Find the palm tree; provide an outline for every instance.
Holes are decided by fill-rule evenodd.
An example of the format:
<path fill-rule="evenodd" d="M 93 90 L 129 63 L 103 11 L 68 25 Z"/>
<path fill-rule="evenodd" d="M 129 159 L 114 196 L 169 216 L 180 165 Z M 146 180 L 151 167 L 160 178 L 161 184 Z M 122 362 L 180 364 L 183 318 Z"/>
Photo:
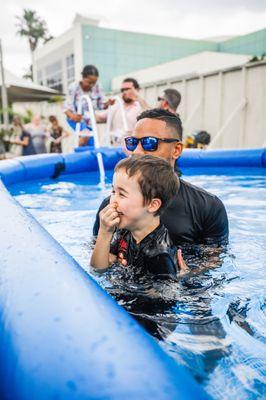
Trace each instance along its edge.
<path fill-rule="evenodd" d="M 16 16 L 18 21 L 16 25 L 18 27 L 17 34 L 23 37 L 27 37 L 29 44 L 31 53 L 32 63 L 30 76 L 31 74 L 31 79 L 33 79 L 32 69 L 33 63 L 33 54 L 40 40 L 41 40 L 45 43 L 53 37 L 49 33 L 48 28 L 46 22 L 42 18 L 37 15 L 36 11 L 28 9 L 23 9 L 23 16 Z"/>

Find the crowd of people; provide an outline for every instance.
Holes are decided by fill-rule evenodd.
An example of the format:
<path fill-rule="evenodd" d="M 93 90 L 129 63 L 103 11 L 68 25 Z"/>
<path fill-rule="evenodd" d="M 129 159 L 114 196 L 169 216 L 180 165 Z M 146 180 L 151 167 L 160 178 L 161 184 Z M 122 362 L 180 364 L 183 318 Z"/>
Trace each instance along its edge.
<path fill-rule="evenodd" d="M 82 69 L 81 80 L 70 85 L 64 102 L 63 109 L 69 129 L 67 131 L 60 125 L 56 116 L 52 114 L 46 121 L 38 115 L 34 116 L 29 124 L 24 125 L 20 117 L 14 116 L 12 124 L 11 135 L 5 144 L 8 148 L 7 157 L 12 157 L 46 153 L 62 153 L 62 140 L 70 135 L 78 136 L 74 143 L 80 146 L 93 146 L 94 142 L 92 128 L 92 123 L 87 101 L 84 97 L 89 96 L 94 110 L 94 115 L 96 123 L 107 123 L 109 140 L 111 146 L 124 146 L 125 137 L 132 135 L 138 117 L 142 112 L 152 108 L 140 94 L 140 85 L 136 79 L 129 77 L 124 79 L 121 84 L 120 95 L 112 97 L 107 100 L 98 82 L 99 76 L 99 70 L 93 65 L 87 65 Z M 158 96 L 156 107 L 178 115 L 178 110 L 181 100 L 181 94 L 175 88 L 167 88 Z M 184 147 L 205 149 L 210 142 L 210 133 L 201 131 L 196 134 L 188 136 L 184 142 Z"/>
<path fill-rule="evenodd" d="M 89 95 L 94 111 L 95 122 L 109 124 L 111 142 L 113 146 L 123 145 L 127 154 L 133 156 L 132 162 L 128 161 L 116 168 L 120 175 L 119 193 L 104 200 L 98 211 L 93 230 L 95 238 L 100 234 L 92 262 L 97 268 L 107 268 L 110 250 L 114 252 L 113 239 L 114 227 L 122 227 L 122 238 L 116 238 L 116 250 L 122 241 L 125 245 L 124 228 L 131 233 L 126 253 L 121 256 L 121 251 L 115 252 L 121 263 L 127 263 L 130 252 L 139 250 L 137 244 L 143 240 L 149 244 L 148 238 L 153 231 L 162 230 L 165 243 L 162 243 L 163 253 L 168 252 L 165 248 L 187 244 L 221 245 L 228 241 L 228 221 L 224 206 L 218 198 L 178 178 L 174 172 L 176 161 L 180 156 L 184 147 L 182 123 L 178 111 L 182 96 L 176 89 L 167 88 L 158 96 L 156 108 L 152 109 L 140 95 L 140 86 L 136 79 L 128 77 L 121 84 L 120 95 L 106 100 L 98 83 L 99 73 L 95 66 L 89 64 L 83 68 L 81 81 L 70 85 L 63 108 L 68 124 L 74 135 L 78 123 L 80 136 L 79 146 L 93 145 L 91 114 L 85 97 Z M 18 116 L 13 119 L 12 134 L 9 139 L 9 155 L 14 156 L 62 152 L 62 140 L 69 135 L 58 122 L 57 116 L 49 116 L 46 125 L 39 115 L 35 115 L 29 124 L 24 126 Z M 137 193 L 137 187 L 142 188 L 139 192 L 143 204 L 134 217 L 134 200 L 129 207 L 130 213 L 119 200 L 121 196 L 131 200 L 130 186 L 133 178 L 137 180 L 132 195 Z M 206 147 L 210 140 L 210 135 L 204 130 L 194 136 L 195 145 L 187 142 L 187 147 Z M 173 262 L 179 270 L 186 269 L 181 255 L 175 259 L 171 257 L 166 260 L 171 271 Z M 104 252 L 97 253 L 98 247 L 102 249 L 105 244 L 106 250 L 103 263 L 101 258 Z M 160 184 L 156 181 L 161 174 L 169 177 Z M 170 181 L 176 182 L 172 191 L 167 186 Z M 162 164 L 160 173 L 159 162 L 156 157 L 166 160 Z M 137 157 L 155 156 L 155 160 L 148 157 L 139 161 Z M 147 204 L 157 205 L 148 211 Z M 162 222 L 167 231 L 158 228 Z M 163 198 L 168 191 L 170 201 Z M 152 173 L 157 168 L 158 175 Z M 120 193 L 124 184 L 124 194 Z M 160 219 L 161 209 L 165 209 Z M 148 223 L 141 224 L 146 218 Z M 149 223 L 151 230 L 147 231 Z M 159 189 L 157 194 L 154 187 Z M 153 234 L 150 239 L 154 241 Z M 130 247 L 132 243 L 134 250 Z M 143 258 L 147 260 L 147 255 Z"/>
<path fill-rule="evenodd" d="M 90 264 L 94 271 L 100 272 L 108 269 L 115 263 L 125 267 L 129 266 L 136 274 L 153 276 L 153 279 L 175 279 L 190 272 L 190 266 L 185 261 L 191 247 L 201 248 L 201 254 L 210 266 L 218 265 L 219 257 L 228 241 L 229 230 L 226 210 L 221 200 L 210 193 L 181 179 L 176 172 L 176 162 L 181 155 L 184 147 L 182 123 L 178 111 L 182 96 L 176 89 L 167 88 L 158 96 L 156 108 L 151 108 L 140 95 L 140 86 L 136 79 L 128 77 L 121 84 L 120 95 L 106 100 L 98 83 L 99 73 L 95 66 L 89 65 L 83 68 L 81 81 L 70 86 L 63 108 L 69 128 L 75 136 L 76 131 L 80 132 L 79 145 L 85 146 L 93 143 L 91 114 L 85 96 L 90 96 L 96 122 L 109 125 L 112 146 L 123 146 L 128 156 L 115 166 L 111 196 L 103 200 L 97 212 L 92 232 L 95 242 Z M 47 153 L 61 153 L 63 140 L 68 134 L 58 122 L 56 116 L 50 116 L 47 124 L 36 114 L 30 124 L 24 126 L 18 117 L 14 117 L 12 134 L 9 140 L 10 152 L 14 156 Z M 194 143 L 188 143 L 187 147 L 207 147 L 211 136 L 204 130 L 194 136 Z"/>
<path fill-rule="evenodd" d="M 60 125 L 56 116 L 50 115 L 46 123 L 39 115 L 34 115 L 30 123 L 26 124 L 23 124 L 21 118 L 17 116 L 14 117 L 12 122 L 11 135 L 5 141 L 8 148 L 7 154 L 7 158 L 11 158 L 19 156 L 25 156 L 46 153 L 62 153 L 62 140 L 69 135 Z"/>
<path fill-rule="evenodd" d="M 79 123 L 80 136 L 79 145 L 84 146 L 92 144 L 92 135 L 91 118 L 89 113 L 87 101 L 82 97 L 88 95 L 91 99 L 94 109 L 96 122 L 101 123 L 107 123 L 109 127 L 110 142 L 112 146 L 119 146 L 123 145 L 125 137 L 132 134 L 135 125 L 139 114 L 144 111 L 152 108 L 143 98 L 140 94 L 140 86 L 137 80 L 130 77 L 126 78 L 122 81 L 120 90 L 121 96 L 112 97 L 105 101 L 104 95 L 98 83 L 99 73 L 98 69 L 92 65 L 88 65 L 83 68 L 81 82 L 71 84 L 68 91 L 64 105 L 64 109 L 69 127 L 75 131 L 77 123 Z M 169 88 L 164 90 L 157 100 L 157 107 L 171 112 L 177 115 L 177 110 L 181 100 L 181 94 L 175 89 Z M 78 107 L 81 100 L 81 108 Z"/>

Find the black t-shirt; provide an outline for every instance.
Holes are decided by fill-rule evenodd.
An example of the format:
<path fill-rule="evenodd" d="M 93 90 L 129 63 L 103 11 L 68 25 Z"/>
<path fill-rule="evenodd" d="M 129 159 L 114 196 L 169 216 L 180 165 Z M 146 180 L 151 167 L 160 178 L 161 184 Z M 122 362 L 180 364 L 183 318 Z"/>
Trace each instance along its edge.
<path fill-rule="evenodd" d="M 169 231 L 170 237 L 174 245 L 190 244 L 223 245 L 227 243 L 229 234 L 227 213 L 221 200 L 216 196 L 198 187 L 180 179 L 180 187 L 178 192 L 173 200 L 161 217 L 161 221 Z M 99 212 L 109 203 L 110 197 L 104 199 L 97 213 L 93 229 L 93 235 L 97 236 L 99 228 Z"/>
<path fill-rule="evenodd" d="M 32 155 L 36 154 L 36 152 L 32 142 L 31 134 L 28 132 L 23 130 L 20 137 L 20 140 L 24 141 L 24 138 L 29 138 L 29 144 L 27 146 L 23 146 L 22 150 L 22 154 L 23 156 Z"/>
<path fill-rule="evenodd" d="M 117 229 L 113 236 L 110 247 L 110 252 L 115 255 L 122 253 L 128 264 L 135 268 L 142 275 L 148 273 L 155 275 L 176 277 L 177 273 L 177 248 L 172 243 L 166 228 L 161 223 L 157 228 L 144 238 L 141 242 L 137 244 L 130 231 L 123 229 Z"/>

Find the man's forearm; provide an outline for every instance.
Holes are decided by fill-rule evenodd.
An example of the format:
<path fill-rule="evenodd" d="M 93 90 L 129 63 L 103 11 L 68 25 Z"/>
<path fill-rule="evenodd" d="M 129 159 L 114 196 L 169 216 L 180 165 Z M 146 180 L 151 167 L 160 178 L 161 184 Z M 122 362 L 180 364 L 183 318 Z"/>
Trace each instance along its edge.
<path fill-rule="evenodd" d="M 109 262 L 110 244 L 112 236 L 112 234 L 108 233 L 104 233 L 99 230 L 99 234 L 98 235 L 93 253 L 91 259 L 91 266 L 96 269 L 107 269 L 109 266 Z"/>
<path fill-rule="evenodd" d="M 70 119 L 74 116 L 73 115 L 72 111 L 68 110 L 65 111 L 66 116 Z"/>
<path fill-rule="evenodd" d="M 143 111 L 147 110 L 151 108 L 143 98 L 139 96 L 138 99 L 137 99 L 140 105 L 143 110 Z"/>

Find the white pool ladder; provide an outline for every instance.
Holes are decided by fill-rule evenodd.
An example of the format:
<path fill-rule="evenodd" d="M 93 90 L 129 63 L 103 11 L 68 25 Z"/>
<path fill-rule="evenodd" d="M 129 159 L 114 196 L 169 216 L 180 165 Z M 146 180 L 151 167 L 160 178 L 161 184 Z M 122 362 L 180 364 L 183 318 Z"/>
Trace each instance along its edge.
<path fill-rule="evenodd" d="M 87 102 L 88 108 L 91 124 L 94 141 L 94 145 L 96 153 L 97 159 L 100 175 L 100 184 L 104 186 L 105 182 L 105 171 L 103 161 L 102 154 L 99 150 L 100 146 L 96 120 L 94 110 L 91 99 L 88 95 L 82 95 L 80 99 L 79 100 L 77 113 L 81 115 L 82 115 L 82 104 L 84 99 Z M 80 123 L 77 123 L 76 128 L 76 133 L 77 137 L 79 137 L 80 129 Z"/>

